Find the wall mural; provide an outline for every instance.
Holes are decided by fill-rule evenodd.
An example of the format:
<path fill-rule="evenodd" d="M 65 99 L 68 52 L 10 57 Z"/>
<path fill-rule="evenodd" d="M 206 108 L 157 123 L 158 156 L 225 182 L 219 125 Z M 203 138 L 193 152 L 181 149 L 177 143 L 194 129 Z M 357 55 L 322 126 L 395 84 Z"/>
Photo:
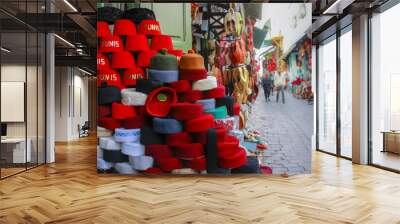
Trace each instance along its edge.
<path fill-rule="evenodd" d="M 284 159 L 288 168 L 291 163 L 300 163 L 301 169 L 280 169 L 276 166 L 275 141 L 267 136 L 274 131 L 261 125 L 268 125 L 264 119 L 258 116 L 268 104 L 258 95 L 263 89 L 263 67 L 265 55 L 260 56 L 268 46 L 267 42 L 274 29 L 274 16 L 270 17 L 268 25 L 256 26 L 265 16 L 265 6 L 272 4 L 194 3 L 149 3 L 145 4 L 107 3 L 99 3 L 97 29 L 98 44 L 97 63 L 98 103 L 98 141 L 97 168 L 99 173 L 144 174 L 292 174 L 310 172 L 311 145 L 304 147 L 304 160 L 289 161 L 294 155 L 288 155 Z M 287 29 L 295 33 L 305 19 L 311 26 L 311 9 L 308 4 L 280 4 L 283 10 L 294 9 L 296 13 L 296 27 L 288 21 Z M 282 43 L 273 60 L 286 60 L 283 56 L 286 50 Z M 277 78 L 290 71 L 285 67 L 276 69 Z M 285 83 L 296 82 L 288 78 L 297 76 L 288 75 Z M 282 39 L 291 32 L 280 34 Z M 304 74 L 307 78 L 311 79 L 311 74 Z M 304 42 L 304 36 L 299 41 Z"/>

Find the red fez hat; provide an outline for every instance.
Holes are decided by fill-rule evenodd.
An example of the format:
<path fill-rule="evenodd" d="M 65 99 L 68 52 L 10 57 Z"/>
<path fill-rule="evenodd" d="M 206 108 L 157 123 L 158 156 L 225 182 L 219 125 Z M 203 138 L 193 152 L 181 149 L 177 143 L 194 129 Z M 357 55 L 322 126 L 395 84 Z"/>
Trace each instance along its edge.
<path fill-rule="evenodd" d="M 115 36 L 129 36 L 136 35 L 136 28 L 135 24 L 131 21 L 127 19 L 119 19 L 114 22 L 114 29 L 113 31 Z"/>
<path fill-rule="evenodd" d="M 99 52 L 103 53 L 118 52 L 123 51 L 123 43 L 119 36 L 110 36 L 108 37 L 102 37 L 100 41 L 100 45 L 98 51 Z"/>
<path fill-rule="evenodd" d="M 128 51 L 120 51 L 122 52 L 117 52 L 113 53 L 111 63 L 111 67 L 115 69 L 125 69 L 135 67 L 135 62 L 134 58 L 130 52 Z"/>
<path fill-rule="evenodd" d="M 126 50 L 129 51 L 144 51 L 149 50 L 148 41 L 146 36 L 145 35 L 141 35 L 137 34 L 139 35 L 128 36 L 126 40 Z"/>
<path fill-rule="evenodd" d="M 112 36 L 112 35 L 107 22 L 99 21 L 97 23 L 97 37 L 101 37 L 100 38 L 104 37 L 108 37 Z"/>

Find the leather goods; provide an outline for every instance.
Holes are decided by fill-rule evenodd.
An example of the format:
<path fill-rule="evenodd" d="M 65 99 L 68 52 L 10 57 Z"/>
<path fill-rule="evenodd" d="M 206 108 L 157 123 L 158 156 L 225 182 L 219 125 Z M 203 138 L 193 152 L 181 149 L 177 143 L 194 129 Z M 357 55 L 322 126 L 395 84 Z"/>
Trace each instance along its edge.
<path fill-rule="evenodd" d="M 239 39 L 234 42 L 231 47 L 231 52 L 230 57 L 233 65 L 241 64 L 245 64 L 246 52 L 245 44 L 243 40 Z"/>

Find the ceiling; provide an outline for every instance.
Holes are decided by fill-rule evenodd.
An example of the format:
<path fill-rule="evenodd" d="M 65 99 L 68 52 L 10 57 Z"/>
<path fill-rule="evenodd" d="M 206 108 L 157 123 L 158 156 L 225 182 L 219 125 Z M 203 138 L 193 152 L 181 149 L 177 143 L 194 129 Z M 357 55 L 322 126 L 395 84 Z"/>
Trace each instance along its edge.
<path fill-rule="evenodd" d="M 5 0 L 0 0 L 0 27 L 2 31 L 2 45 L 12 51 L 7 54 L 8 60 L 15 61 L 25 61 L 25 55 L 28 58 L 36 57 L 38 49 L 44 46 L 36 44 L 36 34 L 46 32 L 55 32 L 60 38 L 55 38 L 55 43 L 56 63 L 67 64 L 68 58 L 58 56 L 65 56 L 77 58 L 82 57 L 95 63 L 84 63 L 87 70 L 96 71 L 95 62 L 96 48 L 96 26 L 97 14 L 96 10 L 97 0 Z M 28 33 L 22 36 L 21 33 Z M 78 63 L 79 60 L 72 60 Z M 62 40 L 66 40 L 69 44 Z M 75 45 L 74 48 L 71 44 Z"/>

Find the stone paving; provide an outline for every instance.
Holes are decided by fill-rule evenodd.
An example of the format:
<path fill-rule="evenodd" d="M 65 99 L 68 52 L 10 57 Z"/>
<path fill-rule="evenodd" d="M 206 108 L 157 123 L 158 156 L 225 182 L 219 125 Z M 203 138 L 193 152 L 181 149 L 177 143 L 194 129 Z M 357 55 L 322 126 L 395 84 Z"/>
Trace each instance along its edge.
<path fill-rule="evenodd" d="M 276 92 L 270 99 L 272 100 L 266 103 L 262 88 L 256 102 L 252 108 L 252 112 L 249 119 L 247 127 L 259 131 L 268 144 L 268 148 L 264 154 L 263 163 L 272 168 L 273 174 L 288 174 L 290 175 L 302 173 L 311 173 L 311 140 L 313 132 L 313 105 L 304 100 L 300 100 L 293 97 L 289 92 L 285 92 L 285 97 L 286 103 L 276 103 Z"/>

